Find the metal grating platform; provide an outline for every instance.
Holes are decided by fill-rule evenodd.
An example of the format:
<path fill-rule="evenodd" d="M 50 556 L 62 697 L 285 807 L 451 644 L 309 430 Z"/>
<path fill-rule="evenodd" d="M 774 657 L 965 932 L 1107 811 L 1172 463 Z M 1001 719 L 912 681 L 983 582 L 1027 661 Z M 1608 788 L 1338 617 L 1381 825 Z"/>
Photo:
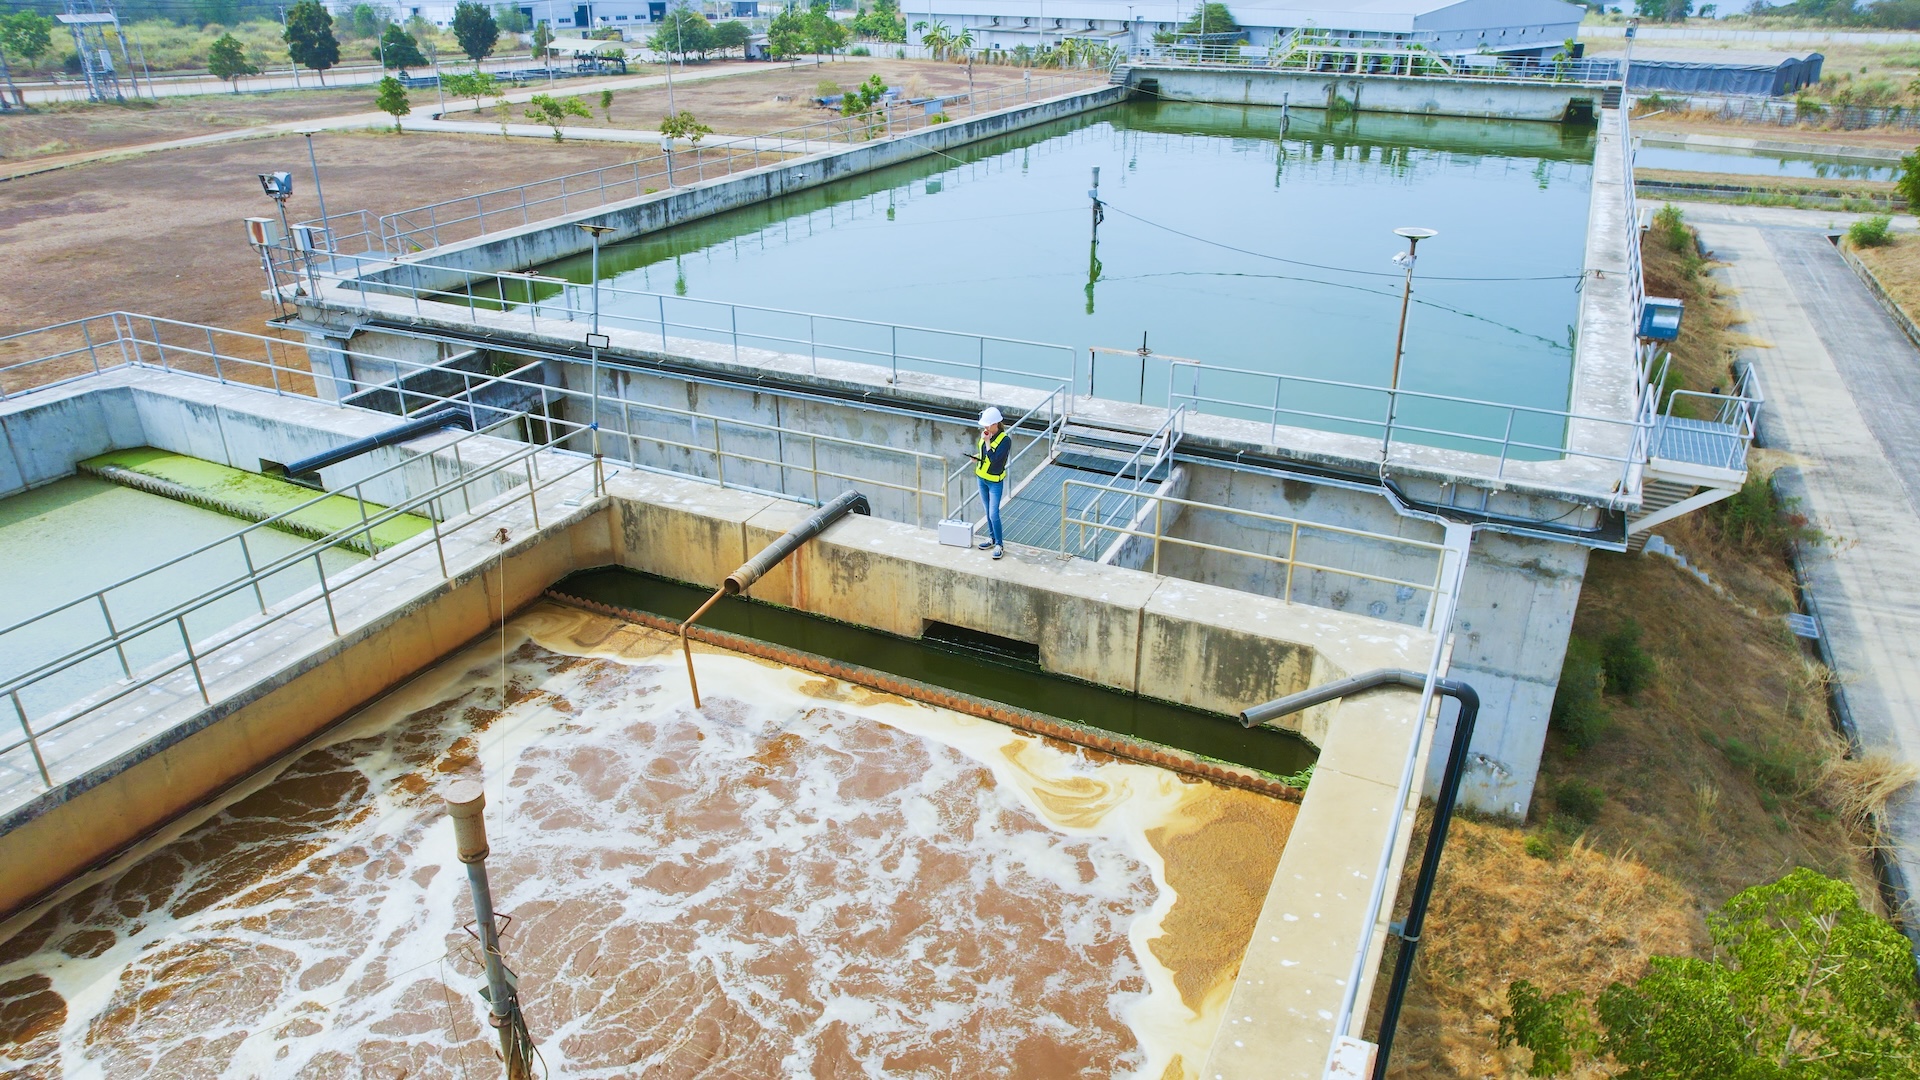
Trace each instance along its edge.
<path fill-rule="evenodd" d="M 1062 494 L 1068 479 L 1100 484 L 1113 479 L 1112 472 L 1087 469 L 1068 455 L 1048 461 L 1003 507 L 1002 516 L 1006 542 L 1061 551 Z M 1069 527 L 1066 553 L 1093 560 L 1119 537 L 1108 531 Z M 1100 493 L 1090 488 L 1071 488 L 1072 508 L 1076 516 L 1081 516 Z M 1114 495 L 1106 496 L 1105 510 L 1111 516 L 1119 505 Z M 1148 494 L 1158 490 L 1158 483 L 1149 483 L 1141 489 Z M 1120 519 L 1125 522 L 1137 508 L 1130 505 Z M 1084 543 L 1079 534 L 1085 531 Z"/>
<path fill-rule="evenodd" d="M 1734 425 L 1670 416 L 1663 418 L 1656 432 L 1651 457 L 1713 468 L 1737 470 L 1744 468 L 1747 440 Z"/>

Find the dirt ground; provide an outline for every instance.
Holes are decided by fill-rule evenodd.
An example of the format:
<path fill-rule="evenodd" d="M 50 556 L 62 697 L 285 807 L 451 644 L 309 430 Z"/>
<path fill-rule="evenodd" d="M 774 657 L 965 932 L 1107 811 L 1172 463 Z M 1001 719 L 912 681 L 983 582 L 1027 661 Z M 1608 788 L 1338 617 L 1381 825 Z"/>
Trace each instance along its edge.
<path fill-rule="evenodd" d="M 374 89 L 368 86 L 341 89 L 217 95 L 110 104 L 65 103 L 35 107 L 31 112 L 0 113 L 0 161 L 17 161 L 199 136 L 243 127 L 327 117 L 374 110 Z"/>
<path fill-rule="evenodd" d="M 1596 552 L 1589 565 L 1573 633 L 1593 641 L 1635 619 L 1658 673 L 1634 698 L 1605 695 L 1612 722 L 1592 748 L 1580 750 L 1551 728 L 1528 823 L 1524 828 L 1471 818 L 1455 821 L 1427 920 L 1390 1076 L 1517 1079 L 1527 1075 L 1528 1052 L 1496 1046 L 1511 981 L 1528 978 L 1549 994 L 1576 989 L 1591 998 L 1613 981 L 1636 979 L 1649 955 L 1706 955 L 1705 914 L 1739 891 L 1803 865 L 1854 884 L 1871 910 L 1879 907 L 1866 834 L 1835 810 L 1840 792 L 1824 767 L 1844 746 L 1827 719 L 1826 673 L 1785 629 L 1779 614 L 1793 609 L 1792 576 L 1782 551 L 1740 545 L 1723 533 L 1708 510 L 1662 525 L 1660 532 L 1727 591 L 1721 594 L 1665 558 Z M 1703 389 L 1727 378 L 1727 361 L 1740 341 L 1737 309 L 1702 265 L 1651 242 L 1647 245 L 1648 291 L 1687 299 L 1688 317 L 1674 365 L 1688 387 Z M 1591 821 L 1577 820 L 1558 793 L 1570 780 L 1598 786 L 1602 798 Z M 1572 1075 L 1594 1080 L 1612 1073 L 1581 1066 Z"/>
<path fill-rule="evenodd" d="M 1911 317 L 1920 312 L 1920 239 L 1910 235 L 1897 235 L 1892 243 L 1878 247 L 1850 247 L 1851 251 L 1868 267 L 1898 305 Z"/>
<path fill-rule="evenodd" d="M 285 169 L 295 174 L 295 195 L 287 210 L 294 221 L 318 215 L 303 138 L 288 136 L 163 152 L 29 176 L 0 184 L 0 333 L 10 333 L 118 308 L 258 333 L 273 310 L 260 294 L 265 285 L 257 254 L 245 243 L 242 218 L 275 214 L 256 182 L 257 172 Z M 359 208 L 379 213 L 657 154 L 640 146 L 458 136 L 327 133 L 314 137 L 329 209 L 336 216 Z"/>
<path fill-rule="evenodd" d="M 899 61 L 857 57 L 814 63 L 771 66 L 764 73 L 675 86 L 674 105 L 722 134 L 761 134 L 830 119 L 834 114 L 810 103 L 820 83 L 827 80 L 844 89 L 855 87 L 876 73 L 890 86 L 902 87 L 909 97 L 944 96 L 967 92 L 967 68 L 956 64 L 926 61 Z M 594 101 L 594 124 L 653 131 L 668 111 L 666 90 L 664 86 L 615 92 L 610 123 Z M 973 84 L 978 92 L 1022 83 L 1023 68 L 975 64 Z M 473 113 L 449 114 L 448 119 L 474 119 Z M 1035 71 L 1035 79 L 1054 73 Z M 482 120 L 491 117 L 482 109 Z"/>

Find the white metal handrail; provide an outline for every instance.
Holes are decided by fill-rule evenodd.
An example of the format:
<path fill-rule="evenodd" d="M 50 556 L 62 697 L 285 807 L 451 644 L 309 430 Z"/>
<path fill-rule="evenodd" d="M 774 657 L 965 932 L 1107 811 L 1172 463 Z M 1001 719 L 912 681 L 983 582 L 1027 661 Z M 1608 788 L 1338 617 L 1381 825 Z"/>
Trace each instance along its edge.
<path fill-rule="evenodd" d="M 0 746 L 0 760 L 24 747 L 31 752 L 43 786 L 55 787 L 50 764 L 39 741 L 60 730 L 175 673 L 190 668 L 204 705 L 212 702 L 202 664 L 216 651 L 247 639 L 261 629 L 318 603 L 325 607 L 333 636 L 341 633 L 334 595 L 344 588 L 383 571 L 405 557 L 426 550 L 430 538 L 443 577 L 449 577 L 444 538 L 526 502 L 536 529 L 539 525 L 538 495 L 586 470 L 595 470 L 591 487 L 596 495 L 604 491 L 596 460 L 557 448 L 563 436 L 546 444 L 525 446 L 474 472 L 457 477 L 378 515 L 381 522 L 428 506 L 457 489 L 465 497 L 471 484 L 521 465 L 525 470 L 524 491 L 503 493 L 474 513 L 443 527 L 435 518 L 431 531 L 394 548 L 395 558 L 367 561 L 327 579 L 322 553 L 360 530 L 356 525 L 311 543 L 241 577 L 228 582 L 116 632 L 107 640 L 49 670 L 45 669 L 0 684 L 0 693 L 11 702 L 23 736 Z M 21 691 L 76 665 L 123 649 L 137 640 L 170 627 L 180 634 L 183 652 L 179 656 L 133 673 L 110 693 L 64 708 L 65 716 L 36 727 L 20 697 Z M 227 598 L 259 587 L 265 580 L 312 562 L 318 584 L 290 599 L 264 608 L 261 614 L 236 626 L 225 626 L 197 646 L 186 622 L 187 617 Z M 578 459 L 575 465 L 541 479 L 536 461 L 541 453 L 555 453 Z"/>
<path fill-rule="evenodd" d="M 1067 549 L 1065 535 L 1069 526 L 1113 535 L 1152 541 L 1149 569 L 1158 575 L 1162 543 L 1235 556 L 1243 556 L 1286 566 L 1286 574 L 1279 598 L 1293 603 L 1295 569 L 1318 572 L 1431 594 L 1438 592 L 1442 544 L 1316 522 L 1298 518 L 1155 493 L 1119 491 L 1109 484 L 1067 479 L 1062 488 L 1062 551 Z M 1310 562 L 1299 558 L 1298 545 L 1302 532 L 1317 532 L 1377 542 L 1435 556 L 1435 575 L 1432 581 L 1416 581 Z M 1204 542 L 1166 533 L 1165 507 L 1214 513 L 1285 526 L 1288 530 L 1287 552 L 1283 555 L 1244 547 Z M 1143 515 L 1135 513 L 1126 524 L 1117 524 L 1108 518 L 1080 516 L 1073 511 L 1070 489 L 1089 489 L 1097 502 L 1100 493 L 1111 491 L 1152 505 L 1152 530 L 1138 526 Z M 1087 547 L 1083 537 L 1080 548 Z"/>
<path fill-rule="evenodd" d="M 1046 446 L 1048 458 L 1057 450 L 1069 416 L 1070 395 L 1067 387 L 1063 384 L 1005 428 L 1009 433 L 1017 433 L 1031 421 L 1044 414 L 1048 418 L 1042 429 L 1011 455 L 1008 462 L 1007 472 L 1010 477 L 1021 459 L 1036 446 Z M 965 483 L 964 477 L 973 473 L 974 466 L 968 458 L 945 477 L 945 488 L 951 496 L 958 479 L 959 502 L 948 517 L 965 517 L 977 496 L 978 486 Z"/>

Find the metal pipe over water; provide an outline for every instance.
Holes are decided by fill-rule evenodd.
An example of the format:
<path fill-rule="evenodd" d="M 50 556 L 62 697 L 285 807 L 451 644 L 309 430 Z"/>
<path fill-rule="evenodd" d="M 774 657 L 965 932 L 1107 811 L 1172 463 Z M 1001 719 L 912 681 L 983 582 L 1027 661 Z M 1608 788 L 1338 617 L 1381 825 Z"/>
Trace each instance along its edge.
<path fill-rule="evenodd" d="M 728 576 L 714 593 L 680 625 L 680 635 L 695 709 L 702 708 L 691 653 L 688 629 L 723 597 L 743 592 L 799 547 L 849 512 L 870 515 L 870 505 L 866 495 L 850 489 L 824 504 L 805 520 L 778 538 Z"/>
<path fill-rule="evenodd" d="M 443 795 L 449 817 L 453 820 L 458 857 L 467 868 L 476 921 L 475 929 L 482 947 L 487 984 L 483 994 L 489 1005 L 489 1023 L 498 1031 L 501 1055 L 507 1080 L 531 1080 L 534 1046 L 517 1002 L 517 980 L 503 963 L 485 862 L 489 852 L 484 820 L 485 796 L 481 784 L 465 779 L 450 786 Z"/>

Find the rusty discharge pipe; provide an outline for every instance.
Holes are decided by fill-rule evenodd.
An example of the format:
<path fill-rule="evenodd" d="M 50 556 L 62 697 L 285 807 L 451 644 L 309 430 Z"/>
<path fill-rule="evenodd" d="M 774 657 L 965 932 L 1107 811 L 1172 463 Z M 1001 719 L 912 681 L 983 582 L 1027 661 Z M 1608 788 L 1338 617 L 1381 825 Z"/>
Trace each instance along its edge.
<path fill-rule="evenodd" d="M 695 708 L 702 708 L 687 630 L 723 597 L 744 592 L 776 565 L 848 512 L 870 515 L 870 505 L 866 495 L 850 489 L 822 505 L 804 521 L 778 538 L 725 578 L 719 589 L 682 623 L 679 631 Z"/>

